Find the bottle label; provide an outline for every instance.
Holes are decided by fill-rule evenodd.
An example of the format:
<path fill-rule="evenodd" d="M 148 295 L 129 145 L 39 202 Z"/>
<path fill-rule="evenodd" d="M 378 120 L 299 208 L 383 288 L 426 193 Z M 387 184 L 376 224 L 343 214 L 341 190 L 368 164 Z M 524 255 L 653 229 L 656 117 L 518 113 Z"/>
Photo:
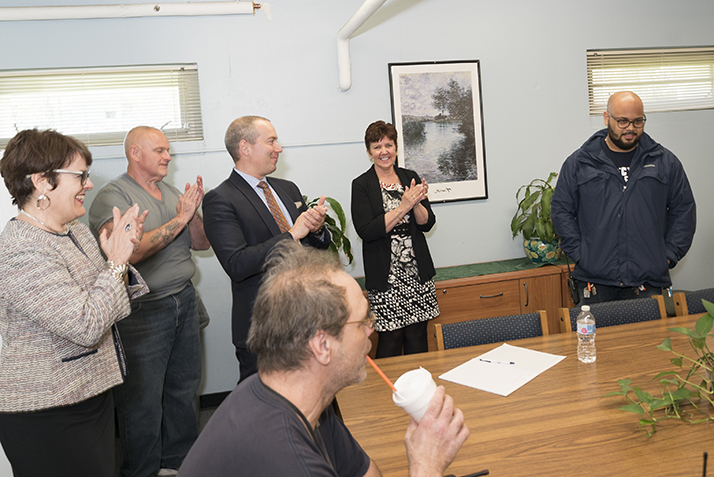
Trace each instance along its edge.
<path fill-rule="evenodd" d="M 595 324 L 578 324 L 578 331 L 580 334 L 587 335 L 594 334 L 595 332 Z"/>

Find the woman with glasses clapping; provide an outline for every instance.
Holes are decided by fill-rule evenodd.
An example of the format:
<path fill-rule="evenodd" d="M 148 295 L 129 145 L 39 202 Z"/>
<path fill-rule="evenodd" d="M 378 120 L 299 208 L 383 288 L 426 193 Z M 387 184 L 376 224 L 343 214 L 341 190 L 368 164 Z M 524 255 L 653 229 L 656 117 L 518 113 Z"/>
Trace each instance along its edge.
<path fill-rule="evenodd" d="M 123 350 L 114 324 L 130 313 L 130 299 L 148 293 L 147 284 L 127 262 L 143 232 L 143 216 L 138 216 L 138 206 L 131 207 L 122 217 L 116 208 L 114 214 L 115 229 L 122 232 L 99 238 L 106 261 L 87 226 L 76 220 L 85 214 L 85 193 L 93 188 L 88 169 L 92 161 L 90 151 L 80 141 L 53 131 L 24 130 L 10 140 L 0 161 L 0 172 L 19 212 L 5 227 L 0 237 L 0 333 L 2 337 L 0 360 L 0 440 L 16 477 L 39 475 L 113 477 L 115 472 L 114 447 L 114 408 L 111 388 L 121 383 L 125 374 Z"/>

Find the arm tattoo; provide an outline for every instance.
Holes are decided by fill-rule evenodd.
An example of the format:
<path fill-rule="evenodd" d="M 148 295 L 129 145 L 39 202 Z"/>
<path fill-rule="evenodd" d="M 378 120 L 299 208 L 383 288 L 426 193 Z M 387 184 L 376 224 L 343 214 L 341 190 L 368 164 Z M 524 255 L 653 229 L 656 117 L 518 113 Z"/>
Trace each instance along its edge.
<path fill-rule="evenodd" d="M 162 243 L 164 248 L 169 245 L 173 240 L 175 236 L 173 232 L 179 227 L 178 223 L 174 221 L 170 221 L 166 226 L 151 237 L 152 244 L 157 243 Z"/>

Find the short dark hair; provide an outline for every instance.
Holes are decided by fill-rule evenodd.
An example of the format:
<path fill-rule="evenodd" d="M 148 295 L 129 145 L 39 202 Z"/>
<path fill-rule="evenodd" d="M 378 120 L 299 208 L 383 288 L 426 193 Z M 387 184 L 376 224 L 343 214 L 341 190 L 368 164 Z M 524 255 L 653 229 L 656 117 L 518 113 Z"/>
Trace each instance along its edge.
<path fill-rule="evenodd" d="M 394 142 L 396 147 L 398 134 L 396 128 L 390 123 L 386 123 L 380 120 L 370 124 L 366 130 L 365 135 L 365 141 L 366 149 L 369 150 L 372 143 L 379 142 L 385 136 Z"/>
<path fill-rule="evenodd" d="M 81 141 L 53 130 L 45 130 L 32 129 L 19 131 L 8 143 L 0 163 L 0 173 L 12 198 L 12 203 L 21 208 L 25 206 L 35 190 L 32 180 L 27 176 L 36 173 L 43 173 L 54 190 L 57 185 L 58 174 L 54 170 L 63 168 L 70 164 L 74 158 L 78 154 L 84 158 L 88 167 L 92 162 L 92 156 L 88 149 Z"/>
<path fill-rule="evenodd" d="M 239 161 L 238 148 L 240 141 L 245 140 L 251 144 L 255 144 L 257 139 L 258 133 L 255 127 L 255 122 L 260 120 L 270 122 L 268 119 L 258 116 L 244 116 L 233 121 L 229 126 L 226 131 L 224 139 L 224 143 L 227 150 L 235 162 Z"/>
<path fill-rule="evenodd" d="M 254 306 L 247 344 L 250 351 L 257 355 L 259 371 L 267 373 L 300 369 L 309 358 L 309 341 L 320 329 L 339 339 L 349 316 L 349 308 L 344 287 L 335 285 L 331 279 L 334 274 L 342 271 L 342 267 L 336 254 L 303 246 L 291 241 L 282 241 L 274 247 L 267 258 L 264 275 Z"/>

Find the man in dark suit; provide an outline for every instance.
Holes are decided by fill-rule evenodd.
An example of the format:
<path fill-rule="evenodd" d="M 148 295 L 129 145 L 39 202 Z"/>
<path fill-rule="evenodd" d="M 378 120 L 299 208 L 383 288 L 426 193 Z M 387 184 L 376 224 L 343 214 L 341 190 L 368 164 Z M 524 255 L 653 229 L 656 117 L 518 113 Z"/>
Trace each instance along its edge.
<path fill-rule="evenodd" d="M 327 209 L 324 205 L 325 196 L 321 197 L 317 206 L 308 209 L 297 186 L 290 181 L 265 177 L 275 171 L 279 155 L 282 149 L 277 140 L 277 133 L 268 119 L 255 116 L 245 116 L 233 121 L 226 131 L 225 146 L 236 165 L 228 179 L 206 194 L 203 202 L 204 224 L 206 235 L 222 266 L 232 280 L 232 336 L 239 364 L 241 381 L 257 371 L 256 356 L 248 351 L 246 344 L 253 306 L 262 275 L 262 268 L 269 251 L 281 240 L 295 240 L 305 245 L 326 249 L 330 243 L 330 234 L 323 225 Z"/>

